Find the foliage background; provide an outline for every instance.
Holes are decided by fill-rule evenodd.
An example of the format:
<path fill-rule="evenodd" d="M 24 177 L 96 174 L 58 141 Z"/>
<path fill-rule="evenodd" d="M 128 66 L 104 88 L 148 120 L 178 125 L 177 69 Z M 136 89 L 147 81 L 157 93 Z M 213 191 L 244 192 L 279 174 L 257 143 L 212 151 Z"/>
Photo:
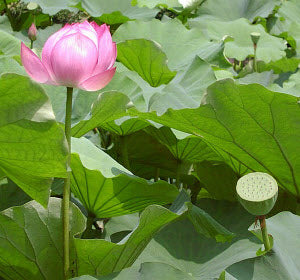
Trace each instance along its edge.
<path fill-rule="evenodd" d="M 108 24 L 118 47 L 117 72 L 111 83 L 105 88 L 97 92 L 74 91 L 72 123 L 72 209 L 71 219 L 72 249 L 72 273 L 75 279 L 188 279 L 226 279 L 257 280 L 272 279 L 300 280 L 299 252 L 300 140 L 299 76 L 300 6 L 297 0 L 211 0 L 197 1 L 193 7 L 184 9 L 177 0 L 52 0 L 35 0 L 39 7 L 32 9 L 28 1 L 1 0 L 0 5 L 0 157 L 0 275 L 5 279 L 62 279 L 62 250 L 60 198 L 62 193 L 62 179 L 65 175 L 66 145 L 62 128 L 65 114 L 65 88 L 37 84 L 29 80 L 20 62 L 20 42 L 30 43 L 26 31 L 34 20 L 38 28 L 38 35 L 33 47 L 39 54 L 46 39 L 65 24 L 86 19 Z M 267 172 L 277 180 L 280 188 L 278 202 L 267 220 L 268 228 L 274 239 L 273 251 L 257 257 L 262 241 L 248 229 L 255 220 L 237 202 L 235 191 L 236 181 L 243 175 L 254 171 Z M 254 50 L 250 33 L 260 32 L 256 55 L 258 67 L 254 67 Z"/>

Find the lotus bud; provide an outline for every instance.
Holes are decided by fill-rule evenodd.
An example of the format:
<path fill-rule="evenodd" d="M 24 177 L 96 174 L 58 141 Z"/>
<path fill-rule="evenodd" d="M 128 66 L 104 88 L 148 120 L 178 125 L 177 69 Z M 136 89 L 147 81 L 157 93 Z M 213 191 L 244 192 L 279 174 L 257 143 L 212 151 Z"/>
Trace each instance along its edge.
<path fill-rule="evenodd" d="M 37 34 L 37 30 L 35 25 L 33 22 L 28 31 L 28 36 L 31 41 L 35 41 L 36 39 Z"/>
<path fill-rule="evenodd" d="M 272 209 L 277 199 L 278 193 L 278 188 L 276 180 L 268 174 L 259 172 L 253 172 L 255 173 L 250 173 L 240 178 L 237 183 L 236 189 L 239 201 L 246 210 L 250 213 L 256 216 L 262 216 L 268 214 Z"/>

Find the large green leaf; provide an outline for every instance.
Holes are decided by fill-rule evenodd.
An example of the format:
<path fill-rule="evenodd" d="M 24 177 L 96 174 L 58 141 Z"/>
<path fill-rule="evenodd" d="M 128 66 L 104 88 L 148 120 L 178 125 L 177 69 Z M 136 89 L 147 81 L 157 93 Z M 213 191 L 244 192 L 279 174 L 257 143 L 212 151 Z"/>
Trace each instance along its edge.
<path fill-rule="evenodd" d="M 137 118 L 125 116 L 125 117 L 115 120 L 111 122 L 104 123 L 101 127 L 109 131 L 121 136 L 125 136 L 131 134 L 144 128 L 150 125 L 150 123 L 142 120 L 140 120 Z"/>
<path fill-rule="evenodd" d="M 297 97 L 300 97 L 300 85 L 299 80 L 300 76 L 300 72 L 298 71 L 290 76 L 288 80 L 287 80 L 283 83 L 282 87 L 276 84 L 271 85 L 270 87 L 272 90 L 282 92 L 293 95 Z"/>
<path fill-rule="evenodd" d="M 195 29 L 201 28 L 202 29 L 206 29 L 207 36 L 212 40 L 221 41 L 225 36 L 231 36 L 234 40 L 228 40 L 225 44 L 224 54 L 230 58 L 235 58 L 240 61 L 245 60 L 248 55 L 253 55 L 254 53 L 253 43 L 250 34 L 253 32 L 257 32 L 261 34 L 257 47 L 257 59 L 266 62 L 278 60 L 285 56 L 285 52 L 284 51 L 286 47 L 284 42 L 282 39 L 269 35 L 264 29 L 262 25 L 251 25 L 248 20 L 242 18 L 236 20 L 227 22 L 217 21 L 194 22 L 193 25 Z"/>
<path fill-rule="evenodd" d="M 31 200 L 30 197 L 15 184 L 10 180 L 6 178 L 2 178 L 1 180 L 0 178 L 0 211 L 4 210 L 10 207 L 15 206 L 21 205 Z"/>
<path fill-rule="evenodd" d="M 169 178 L 167 177 L 175 178 L 175 174 L 177 166 L 177 161 L 167 147 L 162 144 L 155 138 L 148 134 L 143 130 L 141 130 L 126 136 L 127 148 L 130 165 L 130 170 L 135 174 L 140 177 L 151 179 L 156 177 L 158 171 L 161 178 Z M 110 153 L 118 162 L 122 162 L 122 143 L 124 139 L 116 138 L 114 140 L 114 145 L 110 152 Z"/>
<path fill-rule="evenodd" d="M 157 20 L 151 20 L 153 21 L 144 22 L 140 21 L 128 22 L 120 26 L 114 34 L 113 39 L 118 43 L 126 40 L 137 39 L 145 39 L 157 42 L 161 47 L 163 51 L 167 56 L 169 61 L 168 66 L 173 70 L 178 70 L 188 65 L 193 60 L 195 55 L 199 53 L 205 47 L 212 45 L 204 36 L 200 29 L 187 30 L 179 21 L 175 20 L 164 22 Z"/>
<path fill-rule="evenodd" d="M 274 242 L 273 252 L 258 258 L 246 260 L 238 263 L 228 268 L 227 271 L 237 279 L 243 279 L 246 277 L 250 280 L 267 280 L 271 279 L 286 280 L 296 280 L 300 274 L 300 266 L 299 262 L 300 254 L 299 246 L 300 242 L 299 234 L 300 228 L 300 217 L 289 212 L 282 212 L 267 220 L 267 226 L 270 233 L 272 234 Z"/>
<path fill-rule="evenodd" d="M 223 211 L 223 215 L 228 215 L 226 222 L 232 223 L 229 219 L 234 219 L 236 225 L 235 228 L 239 233 L 239 240 L 224 249 L 221 244 L 212 244 L 207 240 L 197 237 L 190 224 L 185 221 L 178 222 L 168 226 L 156 235 L 147 247 L 136 264 L 131 268 L 102 277 L 83 276 L 75 279 L 86 280 L 94 279 L 105 280 L 125 280 L 130 279 L 141 280 L 158 279 L 156 280 L 173 279 L 195 280 L 206 279 L 233 280 L 249 279 L 250 280 L 270 280 L 268 279 L 289 280 L 296 279 L 299 274 L 299 252 L 298 248 L 299 240 L 297 233 L 299 230 L 299 217 L 288 212 L 281 213 L 267 220 L 268 229 L 274 238 L 275 242 L 272 252 L 266 255 L 254 258 L 254 250 L 260 246 L 254 243 L 254 238 L 246 234 L 247 228 L 247 223 L 251 217 L 244 214 L 243 210 L 233 204 L 213 203 L 213 207 L 211 211 L 217 210 L 217 212 Z M 226 268 L 226 272 L 219 278 L 222 268 Z M 192 245 L 187 248 L 187 238 Z M 288 231 L 290 236 L 287 241 L 285 237 Z M 202 257 L 199 251 L 206 251 Z M 235 264 L 230 266 L 230 262 Z"/>
<path fill-rule="evenodd" d="M 92 115 L 90 119 L 81 121 L 77 125 L 72 128 L 72 135 L 75 137 L 80 137 L 85 134 L 92 129 L 105 123 L 119 118 L 125 115 L 126 105 L 130 102 L 127 96 L 121 93 L 117 92 L 106 92 L 102 93 L 93 105 L 91 113 Z"/>
<path fill-rule="evenodd" d="M 276 61 L 271 62 L 267 64 L 262 62 L 261 61 L 257 63 L 258 71 L 260 72 L 273 70 L 274 74 L 278 74 L 286 72 L 295 72 L 297 69 L 299 65 L 300 59 L 295 57 L 289 58 L 284 57 L 284 58 L 281 59 Z"/>
<path fill-rule="evenodd" d="M 221 200 L 227 200 L 232 201 L 236 200 L 236 184 L 238 179 L 238 175 L 226 164 L 222 163 L 213 163 L 206 161 L 194 165 L 195 171 L 199 180 L 204 186 L 205 188 L 213 198 Z"/>
<path fill-rule="evenodd" d="M 185 71 L 181 71 L 169 84 L 164 87 L 160 87 L 159 90 L 152 95 L 149 101 L 149 110 L 153 110 L 158 112 L 158 114 L 162 114 L 169 108 L 177 109 L 190 108 L 196 108 L 199 106 L 207 87 L 211 84 L 216 81 L 215 76 L 210 64 L 204 61 L 197 55 L 193 60 L 189 66 Z"/>
<path fill-rule="evenodd" d="M 206 144 L 203 140 L 196 136 L 187 134 L 171 129 L 167 127 L 162 127 L 158 129 L 150 126 L 145 129 L 145 131 L 156 138 L 159 142 L 163 144 L 168 148 L 175 158 L 185 161 L 194 162 L 200 162 L 206 160 L 216 161 L 220 160 L 220 158 L 213 149 Z"/>
<path fill-rule="evenodd" d="M 118 55 L 117 59 L 125 65 L 128 69 L 135 71 L 146 81 L 153 87 L 157 87 L 163 84 L 167 84 L 173 79 L 176 74 L 174 71 L 170 71 L 167 65 L 167 57 L 162 51 L 159 46 L 152 41 L 143 39 L 137 39 L 133 40 L 127 40 L 127 41 L 118 43 L 117 47 L 118 49 Z"/>
<path fill-rule="evenodd" d="M 185 216 L 189 215 L 195 226 L 198 232 L 222 241 L 229 240 L 232 238 L 232 234 L 215 221 L 206 213 L 201 209 L 194 206 L 189 202 L 185 203 L 185 198 L 186 194 L 183 192 L 173 206 L 173 212 L 161 206 L 153 205 L 146 208 L 141 214 L 139 224 L 136 229 L 117 244 L 112 243 L 105 240 L 94 240 L 74 239 L 76 249 L 78 258 L 77 260 L 78 274 L 104 275 L 121 270 L 127 267 L 131 266 L 144 249 L 156 232 L 157 232 L 163 227 Z"/>
<path fill-rule="evenodd" d="M 14 73 L 22 75 L 26 75 L 26 73 L 23 67 L 14 59 L 10 57 L 3 56 L 0 56 L 0 74 L 7 73 Z"/>
<path fill-rule="evenodd" d="M 73 93 L 72 116 L 72 124 L 77 123 L 80 121 L 85 119 L 90 114 L 92 105 L 95 101 L 96 102 L 99 95 L 99 91 L 93 92 L 89 92 L 82 90 L 74 88 Z M 57 121 L 64 122 L 65 116 L 66 88 L 62 86 L 55 86 L 43 84 L 42 86 L 45 90 L 51 102 L 55 116 Z"/>
<path fill-rule="evenodd" d="M 118 16 L 122 15 L 130 19 L 150 19 L 155 17 L 157 11 L 146 8 L 133 7 L 131 4 L 131 0 L 109 0 L 111 1 L 103 0 L 81 0 L 76 2 L 81 3 L 82 8 L 86 10 L 91 16 L 96 17 L 112 14 L 112 16 L 117 16 L 114 13 L 118 12 Z"/>
<path fill-rule="evenodd" d="M 245 259 L 256 257 L 256 251 L 261 246 L 257 242 L 257 238 L 250 233 L 247 229 L 253 221 L 253 217 L 245 212 L 239 204 L 235 203 L 229 203 L 222 201 L 217 201 L 202 199 L 200 202 L 201 207 L 213 217 L 219 221 L 237 235 L 230 243 L 216 243 L 212 240 L 198 234 L 191 223 L 187 220 L 181 220 L 164 228 L 163 230 L 157 233 L 133 266 L 139 270 L 140 263 L 154 262 L 169 265 L 171 270 L 176 269 L 180 270 L 182 276 L 187 274 L 196 279 L 216 279 L 222 271 L 230 265 Z M 159 267 L 154 267 L 152 273 L 156 273 Z"/>
<path fill-rule="evenodd" d="M 70 7 L 78 2 L 78 0 L 53 0 L 49 1 L 45 0 L 35 0 L 34 2 L 38 4 L 42 8 L 44 13 L 47 14 L 53 15 L 57 13 L 61 10 L 67 9 L 73 11 L 77 11 L 77 9 L 75 8 Z M 28 0 L 24 0 L 25 3 L 33 2 L 34 1 Z"/>
<path fill-rule="evenodd" d="M 66 177 L 66 145 L 63 131 L 55 121 L 53 113 L 47 97 L 42 88 L 26 77 L 13 74 L 6 74 L 1 76 L 0 81 L 0 137 L 1 141 L 0 154 L 0 167 L 6 174 L 11 179 L 29 195 L 36 200 L 46 206 L 49 197 L 50 187 L 52 177 Z"/>
<path fill-rule="evenodd" d="M 157 6 L 161 6 L 170 8 L 175 7 L 179 7 L 182 5 L 180 4 L 179 4 L 178 0 L 132 0 L 132 2 L 131 2 L 133 6 L 137 5 L 140 7 L 147 7 L 151 9 L 155 8 Z"/>
<path fill-rule="evenodd" d="M 170 110 L 162 116 L 158 116 L 154 113 L 143 113 L 132 110 L 132 114 L 158 122 L 170 127 L 200 136 L 206 141 L 226 152 L 251 170 L 266 172 L 275 177 L 281 187 L 295 195 L 300 196 L 299 157 L 294 153 L 298 148 L 298 140 L 300 136 L 300 110 L 297 97 L 270 91 L 258 84 L 244 85 L 237 85 L 231 80 L 221 80 L 209 87 L 206 99 L 207 104 L 196 109 Z"/>
<path fill-rule="evenodd" d="M 280 0 L 231 0 L 230 2 L 219 0 L 212 1 L 206 1 L 198 8 L 197 13 L 198 17 L 193 20 L 205 21 L 209 20 L 232 21 L 241 18 L 246 18 L 252 21 L 258 16 L 263 17 L 267 17 L 273 10 L 276 5 L 280 3 Z"/>
<path fill-rule="evenodd" d="M 19 55 L 20 53 L 20 51 L 21 41 L 16 38 L 12 35 L 1 30 L 0 31 L 0 53 L 2 52 L 3 54 L 12 56 L 15 55 Z"/>
<path fill-rule="evenodd" d="M 293 24 L 300 24 L 299 16 L 300 9 L 299 4 L 297 0 L 290 0 L 288 1 L 283 1 L 278 10 L 275 16 L 269 24 L 270 33 L 273 34 L 279 35 L 287 31 L 292 30 L 291 28 Z"/>
<path fill-rule="evenodd" d="M 62 232 L 61 203 L 61 199 L 51 198 L 47 209 L 43 208 L 38 202 L 32 201 L 22 206 L 18 206 L 7 209 L 0 213 L 0 251 L 1 255 L 0 262 L 0 275 L 6 279 L 22 280 L 63 279 Z M 84 217 L 77 207 L 71 204 L 70 213 L 70 234 L 73 235 L 84 230 L 85 221 Z"/>
<path fill-rule="evenodd" d="M 149 84 L 140 77 L 137 73 L 130 71 L 120 63 L 116 62 L 117 67 L 117 71 L 112 80 L 104 89 L 100 90 L 100 92 L 112 91 L 116 91 L 121 92 L 128 96 L 128 97 L 139 110 L 146 110 L 146 106 L 147 107 L 144 95 L 147 89 L 151 88 Z"/>
<path fill-rule="evenodd" d="M 105 218 L 127 214 L 140 211 L 152 204 L 163 204 L 172 203 L 178 194 L 177 188 L 163 181 L 152 183 L 141 178 L 133 176 L 132 174 L 111 158 L 107 154 L 96 147 L 88 140 L 83 138 L 81 139 L 73 138 L 72 143 L 72 153 L 71 166 L 72 170 L 71 183 L 72 192 L 77 196 L 89 212 L 99 218 Z"/>

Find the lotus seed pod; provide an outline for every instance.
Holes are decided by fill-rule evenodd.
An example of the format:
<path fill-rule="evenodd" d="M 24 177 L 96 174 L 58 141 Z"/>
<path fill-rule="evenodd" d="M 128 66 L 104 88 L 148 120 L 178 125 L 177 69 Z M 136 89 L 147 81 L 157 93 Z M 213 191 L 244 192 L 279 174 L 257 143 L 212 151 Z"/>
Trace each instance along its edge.
<path fill-rule="evenodd" d="M 260 38 L 261 34 L 257 32 L 253 32 L 249 35 L 251 35 L 251 37 L 253 44 L 257 45 L 258 42 Z"/>
<path fill-rule="evenodd" d="M 273 177 L 268 174 L 259 172 L 253 172 L 255 173 L 250 173 L 240 178 L 237 183 L 236 189 L 239 201 L 248 212 L 256 216 L 266 215 L 271 211 L 277 199 L 278 193 L 278 186 L 276 181 Z"/>
<path fill-rule="evenodd" d="M 29 2 L 27 5 L 27 9 L 30 10 L 34 10 L 38 8 L 38 4 L 34 2 Z"/>

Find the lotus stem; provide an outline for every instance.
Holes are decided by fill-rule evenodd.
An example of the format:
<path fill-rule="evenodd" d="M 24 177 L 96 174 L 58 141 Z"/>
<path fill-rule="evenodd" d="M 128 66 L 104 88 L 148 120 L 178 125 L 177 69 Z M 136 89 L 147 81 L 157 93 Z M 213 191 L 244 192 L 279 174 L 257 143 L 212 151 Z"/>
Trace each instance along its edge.
<path fill-rule="evenodd" d="M 269 251 L 271 248 L 270 241 L 268 235 L 266 224 L 265 216 L 260 216 L 259 219 L 261 231 L 264 245 L 265 249 L 265 251 Z"/>
<path fill-rule="evenodd" d="M 65 120 L 65 134 L 67 141 L 68 145 L 67 168 L 67 176 L 64 181 L 63 194 L 63 199 L 62 203 L 63 203 L 62 213 L 63 217 L 63 259 L 64 275 L 64 279 L 68 279 L 69 275 L 70 261 L 70 247 L 69 242 L 70 244 L 69 227 L 69 219 L 70 197 L 70 173 L 71 145 L 71 126 L 72 106 L 72 102 L 73 88 L 67 87 L 66 113 Z"/>
<path fill-rule="evenodd" d="M 127 136 L 121 136 L 120 141 L 121 139 L 121 155 L 123 164 L 126 169 L 130 170 L 130 163 L 128 155 L 128 141 Z"/>
<path fill-rule="evenodd" d="M 31 40 L 30 45 L 30 49 L 33 49 L 33 40 Z"/>
<path fill-rule="evenodd" d="M 94 215 L 89 213 L 87 217 L 86 226 L 86 228 L 83 234 L 82 234 L 81 238 L 86 239 L 87 239 L 91 238 L 91 234 L 93 230 L 92 228 L 95 218 L 95 216 Z"/>
<path fill-rule="evenodd" d="M 160 172 L 160 168 L 156 167 L 155 172 L 155 176 L 154 180 L 156 183 L 159 179 Z"/>
<path fill-rule="evenodd" d="M 181 170 L 181 163 L 178 159 L 176 171 L 176 179 L 175 177 L 176 181 L 176 185 L 178 189 L 180 188 L 181 184 L 181 180 L 180 176 Z"/>
<path fill-rule="evenodd" d="M 257 72 L 257 57 L 256 52 L 257 48 L 257 44 L 254 43 L 253 45 L 254 49 L 254 53 L 253 68 L 254 72 Z"/>

